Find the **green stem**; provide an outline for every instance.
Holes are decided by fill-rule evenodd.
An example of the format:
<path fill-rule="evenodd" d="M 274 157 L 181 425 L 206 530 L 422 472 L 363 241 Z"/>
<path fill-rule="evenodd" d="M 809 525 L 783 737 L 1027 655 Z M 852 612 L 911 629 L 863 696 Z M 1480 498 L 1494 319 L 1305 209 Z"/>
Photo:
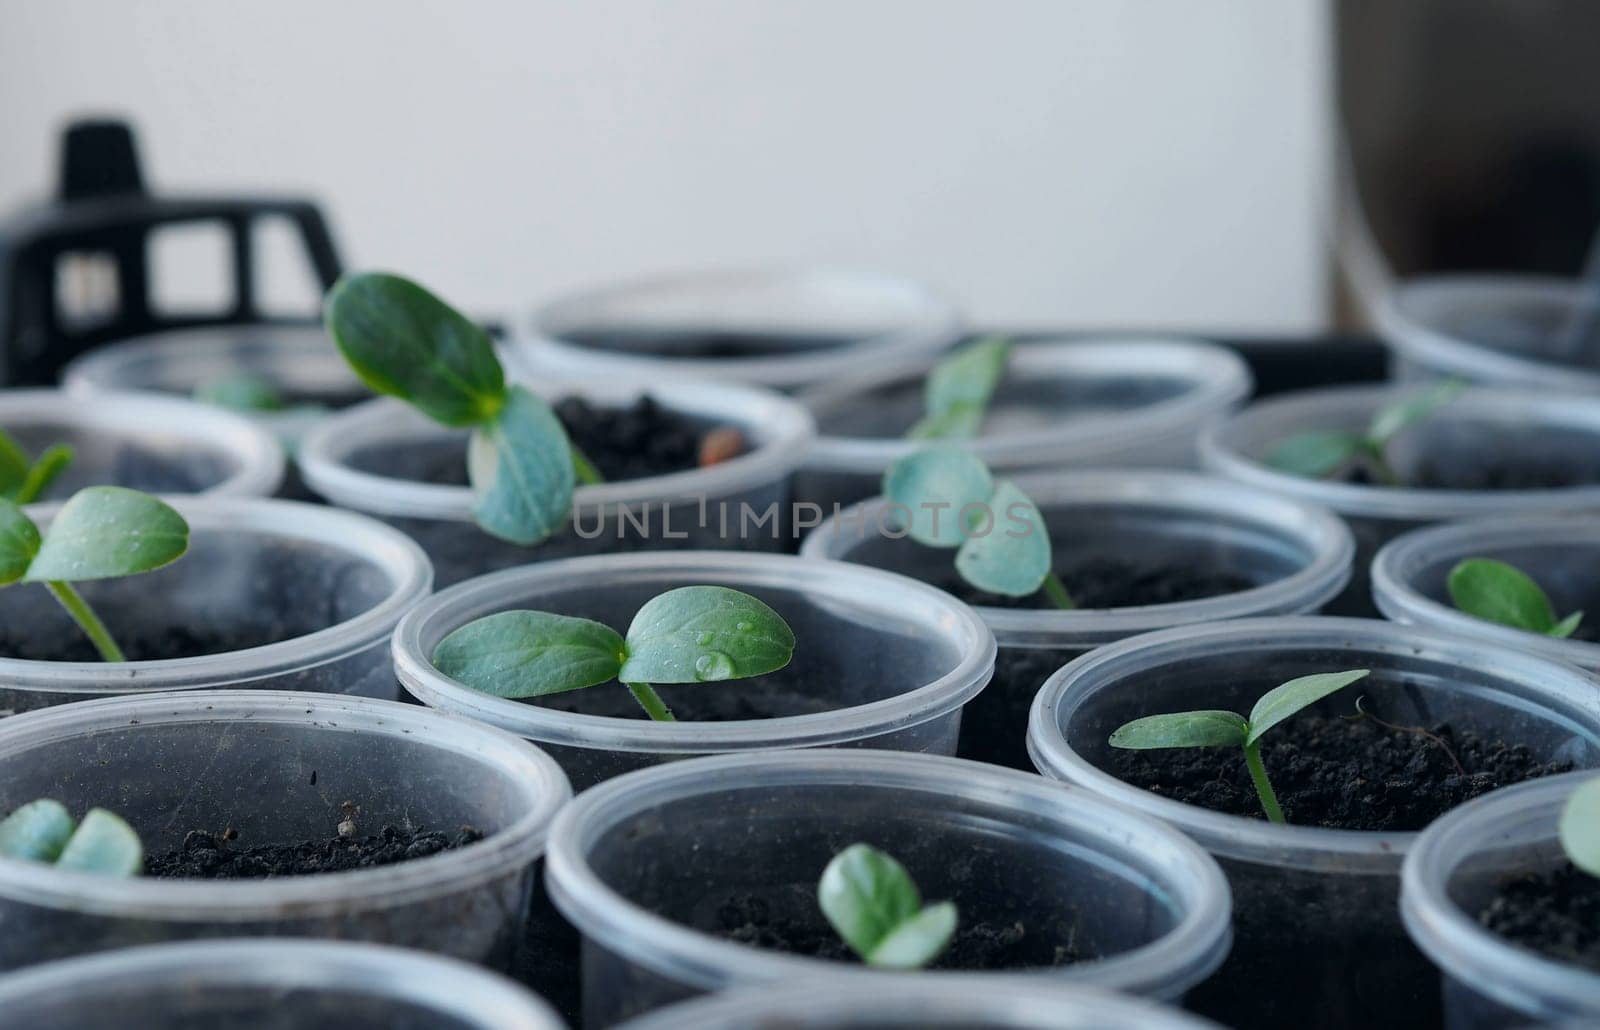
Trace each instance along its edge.
<path fill-rule="evenodd" d="M 652 720 L 664 722 L 674 722 L 675 718 L 657 693 L 649 684 L 639 683 L 625 683 L 627 687 Z"/>
<path fill-rule="evenodd" d="M 593 485 L 603 483 L 604 479 L 596 467 L 577 446 L 569 444 L 571 457 L 577 481 L 581 485 Z"/>
<path fill-rule="evenodd" d="M 1244 745 L 1244 752 L 1247 766 L 1254 785 L 1269 821 L 1284 825 L 1285 819 L 1261 758 L 1259 743 Z"/>
<path fill-rule="evenodd" d="M 49 447 L 29 469 L 23 482 L 16 492 L 14 502 L 20 506 L 28 504 L 38 499 L 57 477 L 73 460 L 74 452 L 70 447 L 60 444 Z"/>
<path fill-rule="evenodd" d="M 1047 574 L 1043 582 L 1043 589 L 1049 599 L 1058 609 L 1067 610 L 1074 610 L 1076 606 L 1070 594 L 1061 579 L 1053 571 Z"/>
<path fill-rule="evenodd" d="M 1397 487 L 1401 485 L 1399 477 L 1387 460 L 1385 444 L 1368 440 L 1364 448 L 1371 470 L 1382 485 L 1393 487 Z"/>
<path fill-rule="evenodd" d="M 55 598 L 87 635 L 105 662 L 125 662 L 126 658 L 115 642 L 98 616 L 71 584 L 60 581 L 47 581 L 45 585 Z"/>

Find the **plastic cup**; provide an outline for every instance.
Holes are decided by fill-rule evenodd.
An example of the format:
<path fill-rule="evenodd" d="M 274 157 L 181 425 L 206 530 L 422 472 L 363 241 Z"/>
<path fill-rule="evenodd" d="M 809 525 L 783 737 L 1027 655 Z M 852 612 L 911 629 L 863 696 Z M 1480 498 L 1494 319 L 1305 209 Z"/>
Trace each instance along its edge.
<path fill-rule="evenodd" d="M 924 970 L 917 976 L 935 990 L 945 985 L 1074 983 L 1175 1000 L 1217 966 L 1229 948 L 1228 891 L 1218 867 L 1194 843 L 1155 821 L 1031 776 L 957 760 L 875 751 L 793 751 L 711 757 L 638 771 L 585 792 L 559 817 L 550 842 L 545 878 L 553 901 L 583 935 L 584 1020 L 599 1027 L 695 994 L 732 988 L 814 981 L 819 999 L 839 988 L 890 989 L 904 978 L 860 965 L 783 953 L 729 941 L 701 927 L 730 896 L 780 885 L 810 893 L 831 856 L 851 842 L 864 841 L 891 853 L 912 870 L 926 898 L 953 900 L 960 909 L 999 923 L 1018 919 L 1102 958 L 1058 967 L 972 976 Z"/>
<path fill-rule="evenodd" d="M 1591 484 L 1541 489 L 1481 490 L 1398 488 L 1310 479 L 1278 471 L 1265 462 L 1272 448 L 1289 436 L 1306 431 L 1363 431 L 1381 407 L 1414 392 L 1414 387 L 1335 387 L 1301 392 L 1263 401 L 1203 433 L 1199 448 L 1203 467 L 1231 479 L 1325 507 L 1346 520 L 1356 538 L 1357 550 L 1352 581 L 1328 609 L 1337 614 L 1375 615 L 1367 569 L 1378 549 L 1400 533 L 1426 524 L 1477 517 L 1497 517 L 1600 510 L 1600 409 L 1588 398 L 1496 389 L 1470 389 L 1393 441 L 1389 459 L 1403 478 L 1425 458 L 1444 471 L 1475 466 L 1486 459 L 1507 463 L 1565 464 L 1597 481 Z"/>
<path fill-rule="evenodd" d="M 200 1027 L 294 1027 L 298 1030 L 360 1030 L 403 1027 L 447 1027 L 453 1030 L 564 1030 L 565 1026 L 540 999 L 505 979 L 463 962 L 403 949 L 368 944 L 272 939 L 242 939 L 148 945 L 35 966 L 0 980 L 0 1004 L 12 1025 L 60 1030 L 102 1030 L 114 1012 L 115 1025 L 160 1030 Z"/>
<path fill-rule="evenodd" d="M 1144 563 L 1169 560 L 1242 576 L 1257 584 L 1249 590 L 1192 601 L 1113 609 L 1027 609 L 975 606 L 994 633 L 999 648 L 994 680 L 964 711 L 960 756 L 1033 772 L 1025 741 L 1033 696 L 1050 674 L 1075 657 L 1098 646 L 1155 629 L 1248 616 L 1312 613 L 1344 587 L 1355 547 L 1343 522 L 1319 508 L 1213 477 L 1162 471 L 1078 471 L 1019 475 L 1015 481 L 1039 505 L 1050 530 L 1056 563 L 1098 557 Z M 877 497 L 831 518 L 806 538 L 801 556 L 857 562 L 940 583 L 953 575 L 953 553 L 880 533 L 880 527 L 894 525 L 888 501 Z"/>
<path fill-rule="evenodd" d="M 567 781 L 553 761 L 525 742 L 486 726 L 414 706 L 354 697 L 275 691 L 208 691 L 86 701 L 0 721 L 0 812 L 37 798 L 54 797 L 76 814 L 98 805 L 122 815 L 140 834 L 148 854 L 177 849 L 188 832 L 234 829 L 243 843 L 329 838 L 347 801 L 358 805 L 363 823 L 452 829 L 470 825 L 487 834 L 479 843 L 394 865 L 336 873 L 246 881 L 115 878 L 0 858 L 0 970 L 140 943 L 203 938 L 273 936 L 334 938 L 413 947 L 497 966 L 507 966 L 527 920 L 531 877 L 553 815 L 571 796 Z"/>
<path fill-rule="evenodd" d="M 1553 871 L 1567 864 L 1557 834 L 1558 819 L 1571 791 L 1594 774 L 1577 773 L 1518 785 L 1472 801 L 1432 824 L 1406 856 L 1400 910 L 1413 941 L 1442 971 L 1445 1026 L 1452 1030 L 1545 1026 L 1579 1027 L 1600 1024 L 1600 973 L 1545 957 L 1494 934 L 1478 924 L 1477 913 L 1494 896 L 1499 882 L 1521 875 Z"/>
<path fill-rule="evenodd" d="M 655 384 L 669 377 L 748 383 L 787 390 L 853 376 L 899 357 L 943 351 L 960 336 L 960 317 L 952 304 L 926 285 L 892 275 L 831 268 L 727 268 L 642 280 L 569 294 L 541 307 L 533 316 L 531 336 L 512 345 L 526 371 L 535 376 L 616 377 Z"/>
<path fill-rule="evenodd" d="M 1558 515 L 1475 521 L 1437 526 L 1409 532 L 1388 543 L 1376 556 L 1371 571 L 1374 601 L 1386 617 L 1399 623 L 1472 636 L 1572 663 L 1592 672 L 1600 672 L 1600 643 L 1539 635 L 1477 618 L 1453 608 L 1447 588 L 1448 573 L 1462 560 L 1475 557 L 1505 560 L 1528 574 L 1548 593 L 1561 616 L 1590 606 L 1600 618 L 1600 597 L 1594 586 L 1600 578 L 1600 526 L 1592 516 Z"/>
<path fill-rule="evenodd" d="M 998 1030 L 1203 1030 L 1215 1024 L 1142 1000 L 1076 986 L 1019 982 L 1014 978 L 986 978 L 980 975 L 935 983 L 914 973 L 895 982 L 843 983 L 825 981 L 731 991 L 663 1008 L 623 1024 L 626 1030 L 745 1030 L 750 1027 L 781 1026 L 788 1030 L 830 1030 L 847 1027 L 862 1030 L 918 1030 L 925 1027 Z"/>
<path fill-rule="evenodd" d="M 1417 840 L 1417 833 L 1351 831 L 1287 825 L 1219 813 L 1149 793 L 1112 776 L 1108 735 L 1126 721 L 1149 714 L 1210 707 L 1245 712 L 1266 689 L 1301 675 L 1355 667 L 1373 670 L 1359 687 L 1393 723 L 1412 725 L 1443 721 L 1527 746 L 1541 761 L 1569 760 L 1582 767 L 1600 765 L 1600 691 L 1582 671 L 1529 653 L 1461 637 L 1373 620 L 1283 616 L 1164 630 L 1109 645 L 1081 657 L 1050 678 L 1035 700 L 1027 740 L 1040 772 L 1164 821 L 1200 843 L 1223 864 L 1234 893 L 1235 945 L 1226 965 L 1190 998 L 1194 1009 L 1229 1026 L 1432 1026 L 1438 1021 L 1438 975 L 1407 940 L 1397 914 L 1400 865 Z M 1320 702 L 1314 711 L 1349 715 L 1358 696 L 1346 691 Z"/>
<path fill-rule="evenodd" d="M 252 498 L 168 497 L 191 527 L 190 550 L 177 562 L 148 574 L 78 584 L 78 588 L 123 646 L 143 635 L 237 634 L 244 641 L 278 640 L 213 654 L 118 663 L 0 657 L 0 710 L 18 712 L 95 697 L 225 687 L 342 693 L 393 699 L 399 694 L 387 648 L 390 635 L 403 614 L 429 593 L 432 577 L 426 555 L 401 533 L 366 517 L 321 506 Z M 0 637 L 17 629 L 36 655 L 81 644 L 82 631 L 39 585 L 17 584 L 0 591 Z M 47 528 L 59 505 L 30 506 L 35 521 Z"/>
<path fill-rule="evenodd" d="M 970 607 L 929 586 L 879 570 L 789 556 L 697 552 L 660 552 L 563 559 L 484 576 L 441 592 L 413 609 L 395 630 L 394 667 L 403 686 L 424 703 L 492 724 L 534 742 L 556 758 L 579 791 L 623 772 L 687 756 L 781 748 L 852 746 L 953 754 L 963 706 L 990 681 L 995 653 L 994 637 Z M 751 593 L 778 610 L 798 637 L 794 659 L 784 670 L 756 680 L 658 687 L 679 722 L 652 722 L 620 684 L 597 686 L 532 703 L 495 697 L 462 685 L 435 669 L 430 658 L 442 637 L 470 621 L 498 611 L 523 608 L 593 619 L 623 632 L 645 601 L 669 589 L 695 584 L 721 585 Z M 712 721 L 696 716 L 716 698 L 747 697 L 764 710 L 799 713 Z"/>
<path fill-rule="evenodd" d="M 417 539 L 432 560 L 438 585 L 445 586 L 491 571 L 553 558 L 628 550 L 687 549 L 697 547 L 779 550 L 786 546 L 789 479 L 814 436 L 810 415 L 795 402 L 771 392 L 744 387 L 673 381 L 640 386 L 615 382 L 543 383 L 530 387 L 552 398 L 576 394 L 600 406 L 625 406 L 647 393 L 668 408 L 709 424 L 737 426 L 749 444 L 746 453 L 714 466 L 658 476 L 579 487 L 574 496 L 573 524 L 535 548 L 517 546 L 484 533 L 471 518 L 471 488 L 420 481 L 419 470 L 466 453 L 466 432 L 442 428 L 393 398 L 370 401 L 327 419 L 304 438 L 299 460 L 308 484 L 332 503 L 379 517 Z"/>
<path fill-rule="evenodd" d="M 44 389 L 0 390 L 0 427 L 30 455 L 36 457 L 52 443 L 72 446 L 75 458 L 54 482 L 45 499 L 64 499 L 87 485 L 117 485 L 153 493 L 268 496 L 278 488 L 284 473 L 283 449 L 272 435 L 241 416 L 192 401 L 130 393 L 102 395 L 90 403 L 64 391 Z"/>
<path fill-rule="evenodd" d="M 1252 377 L 1241 358 L 1225 348 L 1196 341 L 1132 338 L 1123 340 L 1049 340 L 1016 345 L 991 404 L 982 435 L 964 444 L 999 473 L 1071 466 L 1194 466 L 1194 439 L 1200 429 L 1225 415 L 1249 395 Z M 884 472 L 896 461 L 929 444 L 903 437 L 923 411 L 923 381 L 940 356 L 910 356 L 876 372 L 861 371 L 810 390 L 800 396 L 816 416 L 820 434 L 796 480 L 796 500 L 818 504 L 824 511 L 878 494 Z"/>
<path fill-rule="evenodd" d="M 1600 369 L 1594 361 L 1595 340 L 1589 340 L 1588 361 L 1584 361 L 1585 328 L 1592 334 L 1599 324 L 1594 284 L 1573 280 L 1514 275 L 1436 276 L 1402 284 L 1375 313 L 1378 328 L 1391 350 L 1391 368 L 1396 378 L 1411 381 L 1453 377 L 1479 383 L 1570 393 L 1600 394 Z"/>

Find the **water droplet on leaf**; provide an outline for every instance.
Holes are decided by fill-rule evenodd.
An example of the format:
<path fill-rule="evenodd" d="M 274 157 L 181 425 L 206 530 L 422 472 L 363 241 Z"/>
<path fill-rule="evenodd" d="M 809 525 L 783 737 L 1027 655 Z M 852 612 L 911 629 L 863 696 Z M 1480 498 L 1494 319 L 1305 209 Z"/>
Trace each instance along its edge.
<path fill-rule="evenodd" d="M 699 656 L 695 663 L 695 674 L 699 681 L 716 681 L 730 679 L 735 671 L 733 661 L 726 653 L 711 651 Z"/>

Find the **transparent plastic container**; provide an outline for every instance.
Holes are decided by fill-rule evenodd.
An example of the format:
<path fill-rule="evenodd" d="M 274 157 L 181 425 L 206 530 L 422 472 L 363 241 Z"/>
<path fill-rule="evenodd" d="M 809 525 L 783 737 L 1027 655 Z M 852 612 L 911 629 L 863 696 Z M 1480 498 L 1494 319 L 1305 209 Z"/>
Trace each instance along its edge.
<path fill-rule="evenodd" d="M 251 412 L 246 415 L 292 445 L 330 410 L 346 407 L 371 397 L 371 391 L 361 383 L 320 324 L 306 325 L 247 325 L 192 328 L 148 335 L 100 347 L 72 361 L 63 372 L 64 389 L 78 396 L 95 396 L 108 391 L 146 391 L 192 398 L 199 389 L 246 376 L 274 387 L 286 403 L 286 410 Z"/>
<path fill-rule="evenodd" d="M 479 578 L 439 593 L 408 612 L 394 634 L 394 665 L 402 686 L 426 704 L 484 721 L 535 742 L 558 760 L 578 790 L 630 770 L 691 755 L 783 748 L 853 746 L 953 754 L 963 707 L 990 680 L 995 656 L 994 637 L 970 607 L 931 587 L 880 570 L 790 556 L 692 552 L 594 556 L 542 563 Z M 526 608 L 597 620 L 623 633 L 645 601 L 671 588 L 699 584 L 722 585 L 750 593 L 778 610 L 795 632 L 798 644 L 789 667 L 751 680 L 657 687 L 679 722 L 652 722 L 624 688 L 613 683 L 530 701 L 497 698 L 467 687 L 435 670 L 430 658 L 442 637 L 464 624 L 497 611 Z"/>
<path fill-rule="evenodd" d="M 708 548 L 779 550 L 787 546 L 790 478 L 815 435 L 811 416 L 794 401 L 768 391 L 722 384 L 658 382 L 646 386 L 592 381 L 580 384 L 543 382 L 529 387 L 552 399 L 576 394 L 601 407 L 627 406 L 645 395 L 704 424 L 737 426 L 747 442 L 746 453 L 713 466 L 658 476 L 578 487 L 574 498 L 573 523 L 537 547 L 521 547 L 485 534 L 473 521 L 471 488 L 424 481 L 429 468 L 464 471 L 467 432 L 442 428 L 396 399 L 375 399 L 325 420 L 304 438 L 299 460 L 308 485 L 334 504 L 375 515 L 417 539 L 432 560 L 438 585 L 447 586 L 490 571 L 554 558 L 621 551 Z"/>
<path fill-rule="evenodd" d="M 1109 559 L 1141 567 L 1165 561 L 1210 573 L 1240 576 L 1254 584 L 1252 588 L 1198 600 L 1111 609 L 1060 610 L 974 606 L 995 635 L 999 649 L 993 682 L 964 709 L 959 756 L 1033 772 L 1025 741 L 1033 696 L 1050 674 L 1085 651 L 1132 635 L 1172 626 L 1257 615 L 1313 613 L 1339 592 L 1349 577 L 1354 545 L 1345 524 L 1320 508 L 1213 477 L 1162 471 L 1074 471 L 1020 475 L 1014 480 L 1039 505 L 1051 534 L 1053 554 L 1058 567 L 1093 559 Z M 801 556 L 850 561 L 899 572 L 935 584 L 955 584 L 953 553 L 885 535 L 878 527 L 894 525 L 888 501 L 876 497 L 829 519 L 805 539 Z"/>
<path fill-rule="evenodd" d="M 1506 274 L 1432 277 L 1402 284 L 1375 312 L 1378 330 L 1391 349 L 1391 371 L 1398 380 L 1413 381 L 1452 377 L 1479 383 L 1570 393 L 1600 394 L 1600 341 L 1593 334 L 1600 331 L 1600 302 L 1591 283 L 1562 279 Z"/>
<path fill-rule="evenodd" d="M 87 485 L 117 485 L 152 493 L 268 496 L 277 489 L 284 475 L 284 451 L 273 435 L 238 415 L 192 401 L 133 393 L 107 394 L 88 402 L 78 395 L 50 389 L 0 390 L 0 427 L 33 457 L 54 443 L 71 445 L 75 458 L 46 493 L 46 500 L 63 499 Z"/>
<path fill-rule="evenodd" d="M 791 986 L 755 988 L 727 992 L 663 1008 L 623 1024 L 626 1030 L 747 1030 L 752 1027 L 781 1027 L 785 1030 L 827 1030 L 849 1028 L 864 1030 L 918 1030 L 925 1027 L 997 1030 L 1205 1030 L 1216 1025 L 1150 1002 L 1087 988 L 980 975 L 932 982 L 917 973 L 902 977 L 886 974 L 869 983 L 809 982 Z"/>
<path fill-rule="evenodd" d="M 1583 1027 L 1600 1024 L 1600 973 L 1552 959 L 1508 941 L 1480 926 L 1476 915 L 1495 895 L 1498 883 L 1522 875 L 1554 871 L 1568 865 L 1557 835 L 1558 818 L 1572 790 L 1594 774 L 1576 773 L 1507 788 L 1470 802 L 1430 825 L 1405 859 L 1400 911 L 1415 944 L 1443 971 L 1445 1024 L 1450 1030 L 1481 1030 L 1533 1026 Z"/>
<path fill-rule="evenodd" d="M 1357 550 L 1352 581 L 1327 610 L 1342 615 L 1376 615 L 1367 570 L 1378 549 L 1398 534 L 1425 524 L 1461 519 L 1600 510 L 1600 407 L 1586 397 L 1494 389 L 1470 389 L 1394 440 L 1389 459 L 1403 479 L 1427 466 L 1440 479 L 1470 475 L 1488 462 L 1501 467 L 1559 471 L 1591 482 L 1571 486 L 1530 489 L 1437 489 L 1399 488 L 1310 479 L 1274 470 L 1265 458 L 1280 441 L 1297 433 L 1319 430 L 1364 431 L 1375 412 L 1416 387 L 1332 387 L 1264 400 L 1203 433 L 1199 444 L 1203 467 L 1228 478 L 1322 506 L 1345 518 L 1356 538 Z"/>
<path fill-rule="evenodd" d="M 1581 670 L 1525 652 L 1466 638 L 1378 621 L 1319 617 L 1281 617 L 1243 620 L 1161 631 L 1112 644 L 1079 658 L 1050 678 L 1035 700 L 1027 742 L 1040 772 L 1167 822 L 1212 852 L 1229 876 L 1234 898 L 1235 943 L 1227 964 L 1189 998 L 1193 1009 L 1230 1026 L 1388 1027 L 1437 1025 L 1438 974 L 1407 939 L 1397 912 L 1400 865 L 1417 840 L 1417 833 L 1361 832 L 1268 823 L 1180 803 L 1123 782 L 1110 773 L 1113 751 L 1105 741 L 1116 726 L 1145 715 L 1205 707 L 1245 712 L 1267 690 L 1298 675 L 1365 667 L 1373 671 L 1355 693 L 1335 694 L 1310 710 L 1348 715 L 1361 694 L 1392 723 L 1417 726 L 1443 721 L 1527 747 L 1541 761 L 1569 760 L 1580 767 L 1600 766 L 1600 691 Z"/>
<path fill-rule="evenodd" d="M 366 517 L 322 506 L 252 498 L 166 498 L 190 523 L 190 548 L 177 562 L 149 574 L 77 584 L 132 661 L 108 664 L 86 653 L 83 632 L 39 585 L 17 584 L 0 591 L 0 706 L 7 714 L 96 697 L 219 687 L 237 687 L 353 694 L 394 700 L 399 693 L 389 654 L 389 637 L 403 614 L 430 593 L 431 571 L 422 549 L 398 531 Z M 207 644 L 226 649 L 190 657 L 143 659 L 139 655 Z M 42 505 L 27 509 L 38 524 L 47 527 L 58 506 Z"/>
<path fill-rule="evenodd" d="M 1523 631 L 1470 616 L 1452 606 L 1447 587 L 1449 572 L 1463 559 L 1479 557 L 1507 561 L 1528 574 L 1547 592 L 1560 615 L 1582 610 L 1588 618 L 1600 620 L 1600 520 L 1581 514 L 1470 521 L 1415 530 L 1396 538 L 1379 551 L 1370 569 L 1375 603 L 1386 617 L 1396 622 L 1476 637 L 1572 663 L 1592 672 L 1600 672 L 1600 643 L 1581 639 L 1561 639 Z"/>
<path fill-rule="evenodd" d="M 1215 345 L 1189 340 L 1132 338 L 1112 340 L 1056 339 L 1020 344 L 1012 350 L 1006 373 L 993 397 L 981 436 L 966 445 L 998 473 L 1070 466 L 1146 466 L 1191 467 L 1195 464 L 1194 441 L 1199 430 L 1226 415 L 1248 396 L 1253 383 L 1248 368 L 1235 353 Z M 816 415 L 820 434 L 796 480 L 796 501 L 818 504 L 827 515 L 841 505 L 877 495 L 887 467 L 928 444 L 903 437 L 923 412 L 923 381 L 940 356 L 912 356 L 876 372 L 859 371 L 803 393 L 800 398 Z"/>
<path fill-rule="evenodd" d="M 441 1028 L 452 1030 L 565 1030 L 565 1026 L 540 999 L 507 980 L 464 962 L 404 949 L 367 944 L 278 939 L 239 939 L 147 945 L 36 966 L 0 979 L 0 1007 L 11 1026 L 65 1030 L 103 1030 L 114 1012 L 116 1026 L 153 1030 L 195 1030 L 200 1027 L 314 1030 L 383 1030 Z"/>
<path fill-rule="evenodd" d="M 668 377 L 740 382 L 786 390 L 853 376 L 890 360 L 944 350 L 959 338 L 962 320 L 952 303 L 924 284 L 892 275 L 827 267 L 713 269 L 623 283 L 560 297 L 534 313 L 531 337 L 512 344 L 525 370 L 534 376 L 613 377 L 657 383 Z"/>
<path fill-rule="evenodd" d="M 412 947 L 500 967 L 508 966 L 527 919 L 533 872 L 555 812 L 570 799 L 570 789 L 557 764 L 527 743 L 486 726 L 414 706 L 354 697 L 274 691 L 209 691 L 87 701 L 0 721 L 0 812 L 40 797 L 53 797 L 78 814 L 97 805 L 119 813 L 139 832 L 149 855 L 178 849 L 189 832 L 235 830 L 241 843 L 330 838 L 347 801 L 359 805 L 359 823 L 449 829 L 471 825 L 487 835 L 475 844 L 394 865 L 334 873 L 258 880 L 120 879 L 0 858 L 0 970 L 142 943 L 203 938 L 273 936 L 335 938 Z"/>
<path fill-rule="evenodd" d="M 823 919 L 814 907 L 815 883 L 834 853 L 861 840 L 892 853 L 912 871 L 926 899 L 946 899 L 996 925 L 1024 922 L 1034 933 L 1095 958 L 1064 965 L 981 975 L 925 969 L 917 976 L 935 990 L 945 985 L 1073 983 L 1175 1000 L 1218 966 L 1229 946 L 1229 896 L 1221 871 L 1193 842 L 1154 820 L 1032 776 L 958 760 L 878 751 L 793 751 L 711 757 L 642 770 L 586 791 L 559 817 L 550 839 L 545 878 L 553 901 L 583 935 L 584 1025 L 601 1026 L 695 994 L 735 987 L 816 981 L 820 998 L 839 988 L 891 989 L 904 975 L 738 943 L 712 929 L 720 908 L 754 892 L 795 899 L 789 918 Z"/>

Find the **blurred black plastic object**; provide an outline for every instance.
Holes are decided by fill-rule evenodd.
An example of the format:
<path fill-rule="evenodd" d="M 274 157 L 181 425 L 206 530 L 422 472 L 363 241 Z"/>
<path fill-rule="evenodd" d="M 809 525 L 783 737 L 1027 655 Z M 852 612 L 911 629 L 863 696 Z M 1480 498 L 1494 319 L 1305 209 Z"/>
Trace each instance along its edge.
<path fill-rule="evenodd" d="M 198 197 L 153 195 L 145 189 L 132 128 L 120 121 L 83 121 L 70 124 L 62 136 L 57 195 L 49 203 L 17 212 L 0 223 L 0 386 L 53 385 L 62 365 L 84 351 L 106 342 L 146 333 L 194 326 L 273 322 L 259 307 L 255 278 L 256 258 L 254 228 L 264 218 L 285 220 L 301 238 L 316 279 L 324 290 L 337 279 L 341 266 L 325 220 L 313 202 L 300 197 Z M 215 225 L 224 231 L 231 256 L 231 295 L 223 305 L 205 312 L 167 313 L 152 303 L 151 234 L 170 226 Z"/>

